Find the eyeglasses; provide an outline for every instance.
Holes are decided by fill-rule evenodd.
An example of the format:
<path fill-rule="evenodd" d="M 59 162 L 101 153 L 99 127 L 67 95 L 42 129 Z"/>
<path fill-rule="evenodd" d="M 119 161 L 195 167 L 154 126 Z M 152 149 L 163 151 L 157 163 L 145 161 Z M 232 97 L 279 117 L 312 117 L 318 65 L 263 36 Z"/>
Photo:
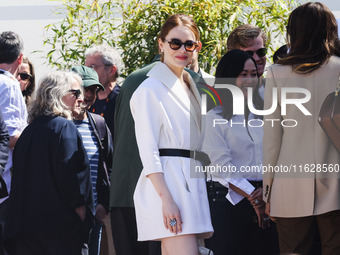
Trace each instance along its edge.
<path fill-rule="evenodd" d="M 264 57 L 266 55 L 267 51 L 267 49 L 265 48 L 261 48 L 255 51 L 252 51 L 248 50 L 244 52 L 247 52 L 252 58 L 255 52 L 259 57 Z"/>
<path fill-rule="evenodd" d="M 112 66 L 107 64 L 99 65 L 94 64 L 87 66 L 93 69 L 97 69 L 98 67 L 105 66 Z"/>
<path fill-rule="evenodd" d="M 171 49 L 174 50 L 179 50 L 182 46 L 183 45 L 185 46 L 185 50 L 189 52 L 193 52 L 198 46 L 198 44 L 196 42 L 192 41 L 189 40 L 183 43 L 181 40 L 177 39 L 173 39 L 169 41 L 165 39 L 162 41 L 168 42 Z"/>
<path fill-rule="evenodd" d="M 18 73 L 18 75 L 19 75 L 21 80 L 29 80 L 27 79 L 31 80 L 33 77 L 31 74 L 27 73 Z"/>
<path fill-rule="evenodd" d="M 79 89 L 76 90 L 72 89 L 67 92 L 69 92 L 75 95 L 76 99 L 78 99 L 79 98 L 81 94 L 81 90 Z"/>

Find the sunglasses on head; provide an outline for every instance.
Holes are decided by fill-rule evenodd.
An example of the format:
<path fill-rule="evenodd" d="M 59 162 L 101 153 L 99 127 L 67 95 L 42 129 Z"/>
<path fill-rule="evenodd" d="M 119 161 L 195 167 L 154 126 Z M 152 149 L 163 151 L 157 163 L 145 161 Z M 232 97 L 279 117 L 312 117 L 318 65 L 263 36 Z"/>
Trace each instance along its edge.
<path fill-rule="evenodd" d="M 253 56 L 255 52 L 259 57 L 264 57 L 266 55 L 267 51 L 267 49 L 265 48 L 261 48 L 255 51 L 252 51 L 248 50 L 244 52 L 247 52 L 250 56 L 254 57 Z"/>
<path fill-rule="evenodd" d="M 69 92 L 75 95 L 76 99 L 78 99 L 79 98 L 81 94 L 81 90 L 79 89 L 76 90 L 72 89 L 67 92 Z"/>
<path fill-rule="evenodd" d="M 30 81 L 33 77 L 31 74 L 27 73 L 18 73 L 18 75 L 19 75 L 21 80 L 25 80 L 30 79 Z"/>
<path fill-rule="evenodd" d="M 169 41 L 165 39 L 162 41 L 168 42 L 171 49 L 174 50 L 178 50 L 184 45 L 186 51 L 191 52 L 193 52 L 198 46 L 198 45 L 195 41 L 191 41 L 189 40 L 183 43 L 181 40 L 177 39 L 172 39 Z"/>

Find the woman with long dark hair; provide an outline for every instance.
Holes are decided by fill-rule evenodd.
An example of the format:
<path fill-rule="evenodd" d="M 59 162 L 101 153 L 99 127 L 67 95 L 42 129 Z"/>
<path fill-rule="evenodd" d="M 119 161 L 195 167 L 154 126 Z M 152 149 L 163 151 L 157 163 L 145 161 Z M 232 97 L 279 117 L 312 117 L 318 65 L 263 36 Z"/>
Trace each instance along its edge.
<path fill-rule="evenodd" d="M 340 49 L 337 22 L 331 11 L 324 4 L 309 2 L 296 8 L 290 15 L 287 28 L 287 36 L 289 52 L 287 56 L 268 68 L 267 77 L 264 108 L 269 110 L 273 105 L 274 112 L 264 117 L 264 165 L 267 169 L 278 167 L 285 168 L 291 171 L 283 171 L 265 172 L 264 179 L 264 199 L 267 203 L 267 213 L 276 218 L 280 249 L 280 253 L 298 253 L 304 255 L 315 253 L 313 246 L 315 236 L 319 236 L 321 242 L 322 254 L 340 254 L 340 186 L 339 171 L 340 156 L 318 123 L 318 117 L 321 106 L 327 95 L 335 90 L 338 83 L 340 72 Z M 272 100 L 275 96 L 275 88 L 279 95 L 276 103 Z M 275 124 L 265 120 L 278 119 Z"/>
<path fill-rule="evenodd" d="M 215 231 L 213 237 L 206 242 L 208 247 L 212 249 L 215 255 L 230 254 L 236 255 L 257 254 L 272 254 L 276 252 L 275 247 L 275 233 L 270 225 L 269 219 L 264 214 L 265 204 L 262 199 L 262 151 L 263 125 L 262 116 L 255 115 L 250 110 L 248 99 L 251 99 L 251 107 L 258 110 L 263 110 L 263 101 L 258 91 L 259 87 L 259 79 L 255 61 L 249 54 L 241 50 L 231 50 L 223 56 L 218 65 L 216 71 L 215 87 L 221 99 L 222 105 L 216 107 L 209 111 L 206 117 L 206 125 L 203 149 L 210 157 L 211 163 L 208 173 L 208 180 L 209 199 L 213 226 Z M 235 91 L 239 91 L 244 99 L 244 114 L 234 114 Z M 219 85 L 229 84 L 230 89 L 218 89 Z M 263 240 L 267 240 L 265 245 Z"/>

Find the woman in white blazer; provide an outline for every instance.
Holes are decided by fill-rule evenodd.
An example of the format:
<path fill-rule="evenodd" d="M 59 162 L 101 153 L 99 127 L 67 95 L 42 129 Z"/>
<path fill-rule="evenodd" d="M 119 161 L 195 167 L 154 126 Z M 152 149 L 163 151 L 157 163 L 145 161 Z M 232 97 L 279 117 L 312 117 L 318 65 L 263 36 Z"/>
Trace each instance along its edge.
<path fill-rule="evenodd" d="M 340 74 L 340 48 L 336 19 L 328 8 L 322 4 L 309 2 L 296 8 L 291 14 L 288 21 L 287 32 L 289 51 L 287 56 L 268 68 L 266 83 L 264 110 L 272 107 L 273 90 L 277 88 L 277 104 L 273 104 L 275 111 L 271 114 L 264 117 L 264 141 L 263 145 L 264 165 L 267 169 L 264 173 L 264 199 L 267 203 L 266 212 L 276 218 L 280 249 L 280 253 L 287 253 L 312 254 L 314 239 L 318 234 L 321 241 L 322 254 L 340 254 L 340 173 L 331 169 L 339 169 L 340 158 L 339 154 L 318 123 L 318 117 L 321 106 L 327 95 L 335 90 Z M 289 98 L 292 104 L 287 104 L 285 97 Z"/>
<path fill-rule="evenodd" d="M 190 158 L 191 151 L 201 150 L 202 128 L 200 95 L 192 78 L 184 69 L 192 59 L 193 51 L 200 50 L 199 33 L 197 26 L 189 15 L 177 14 L 168 18 L 162 28 L 159 38 L 159 48 L 162 53 L 162 58 L 146 76 L 150 77 L 144 81 L 133 94 L 130 103 L 131 110 L 135 123 L 136 137 L 140 155 L 143 165 L 143 170 L 137 184 L 134 195 L 138 235 L 138 241 L 153 240 L 162 240 L 162 254 L 187 255 L 198 255 L 198 250 L 197 238 L 207 238 L 211 236 L 213 231 L 211 223 L 204 176 L 197 175 L 194 171 L 196 165 L 200 165 L 200 161 Z"/>

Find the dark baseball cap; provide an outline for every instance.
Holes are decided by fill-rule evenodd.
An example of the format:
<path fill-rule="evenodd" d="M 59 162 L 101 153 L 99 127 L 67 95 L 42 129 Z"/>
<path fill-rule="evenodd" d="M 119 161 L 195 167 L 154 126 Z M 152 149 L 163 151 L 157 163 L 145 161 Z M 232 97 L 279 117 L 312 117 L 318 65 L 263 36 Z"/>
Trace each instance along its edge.
<path fill-rule="evenodd" d="M 85 88 L 96 85 L 101 89 L 104 91 L 105 89 L 103 85 L 99 82 L 99 78 L 97 72 L 91 68 L 86 66 L 81 65 L 79 66 L 75 66 L 71 68 L 71 71 L 78 73 L 81 77 L 83 82 L 83 87 Z"/>

